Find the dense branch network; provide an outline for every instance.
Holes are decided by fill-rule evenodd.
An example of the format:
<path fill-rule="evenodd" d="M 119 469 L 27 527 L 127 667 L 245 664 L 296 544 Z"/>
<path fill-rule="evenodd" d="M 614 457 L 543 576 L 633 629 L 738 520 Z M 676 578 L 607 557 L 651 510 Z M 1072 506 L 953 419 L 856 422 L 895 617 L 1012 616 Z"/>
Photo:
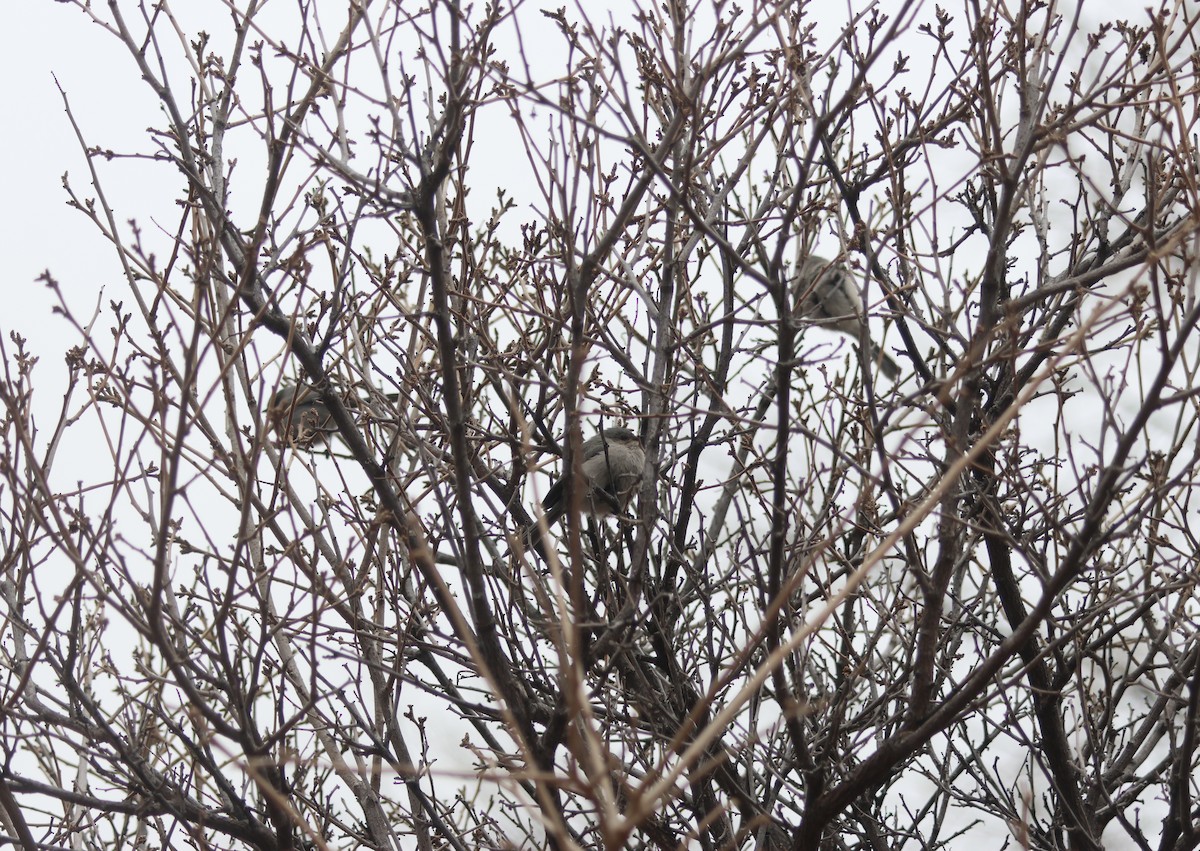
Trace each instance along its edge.
<path fill-rule="evenodd" d="M 88 170 L 89 194 L 70 168 L 68 203 L 104 236 L 127 290 L 92 314 L 49 271 L 44 278 L 72 332 L 65 400 L 51 413 L 36 380 L 49 366 L 18 332 L 0 344 L 0 531 L 5 541 L 1 817 L 5 839 L 32 849 L 71 845 L 272 848 L 953 848 L 983 836 L 1033 848 L 1195 848 L 1200 841 L 1195 507 L 1197 397 L 1195 12 L 1183 4 L 1101 20 L 1066 4 L 871 5 L 835 24 L 804 3 L 639 4 L 623 13 L 376 0 L 339 11 L 212 4 L 220 22 L 197 32 L 170 2 L 72 5 L 128 52 L 127 85 L 148 86 L 160 108 L 142 151 L 105 152 L 63 97 Z M 114 159 L 171 188 L 173 206 L 131 216 Z M 645 464 L 632 493 L 602 493 L 607 434 Z"/>

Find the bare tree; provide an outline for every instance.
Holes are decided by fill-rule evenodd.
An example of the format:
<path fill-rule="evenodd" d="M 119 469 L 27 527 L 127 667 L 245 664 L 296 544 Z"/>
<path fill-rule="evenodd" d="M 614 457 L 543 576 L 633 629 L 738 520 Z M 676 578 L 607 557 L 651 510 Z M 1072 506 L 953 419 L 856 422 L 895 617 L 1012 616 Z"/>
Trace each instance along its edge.
<path fill-rule="evenodd" d="M 178 2 L 73 3 L 128 51 L 127 86 L 149 86 L 162 109 L 141 150 L 112 151 L 70 117 L 87 162 L 87 192 L 73 166 L 67 197 L 110 243 L 128 289 L 94 312 L 47 273 L 71 328 L 70 389 L 50 429 L 35 377 L 48 368 L 16 333 L 3 342 L 1 489 L 4 540 L 0 818 L 19 847 L 372 848 L 947 848 L 983 839 L 989 847 L 1183 849 L 1200 847 L 1197 459 L 1197 8 L 1182 1 L 1099 20 L 1065 3 L 870 4 L 838 24 L 819 3 L 636 3 L 618 12 L 389 0 L 322 5 L 210 2 L 204 31 L 185 23 Z M 582 441 L 613 425 L 635 429 L 647 456 L 635 509 L 611 519 L 576 510 L 549 526 L 539 506 L 553 476 L 565 477 L 566 504 L 586 509 Z M 177 218 L 117 215 L 115 167 L 163 187 Z M 846 288 L 836 310 L 810 301 L 831 280 Z"/>

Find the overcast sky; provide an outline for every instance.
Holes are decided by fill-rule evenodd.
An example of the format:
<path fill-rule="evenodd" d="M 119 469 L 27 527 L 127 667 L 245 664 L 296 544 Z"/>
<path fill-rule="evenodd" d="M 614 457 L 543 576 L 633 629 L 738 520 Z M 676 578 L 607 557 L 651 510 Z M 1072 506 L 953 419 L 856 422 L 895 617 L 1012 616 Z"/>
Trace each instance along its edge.
<path fill-rule="evenodd" d="M 108 297 L 127 297 L 114 253 L 83 214 L 67 207 L 61 176 L 67 171 L 81 194 L 93 194 L 86 160 L 69 121 L 54 76 L 68 93 L 72 107 L 95 145 L 144 147 L 144 129 L 153 119 L 153 106 L 144 87 L 135 84 L 130 61 L 116 42 L 87 21 L 77 8 L 60 3 L 32 2 L 7 9 L 7 42 L 0 54 L 0 71 L 9 83 L 6 129 L 0 136 L 0 150 L 7 165 L 2 176 L 4 204 L 0 206 L 0 248 L 4 255 L 3 290 L 7 297 L 0 321 L 5 340 L 13 329 L 29 338 L 31 350 L 43 358 L 35 373 L 41 405 L 60 403 L 66 371 L 61 358 L 64 343 L 76 341 L 63 318 L 51 315 L 52 293 L 36 278 L 49 269 L 79 310 L 94 303 L 103 286 Z"/>
<path fill-rule="evenodd" d="M 107 149 L 147 151 L 146 127 L 161 124 L 157 105 L 123 48 L 72 5 L 36 0 L 9 11 L 8 42 L 0 53 L 0 70 L 9 84 L 9 117 L 0 140 L 4 163 L 2 191 L 5 202 L 0 208 L 0 248 L 5 256 L 2 283 L 8 299 L 0 318 L 5 347 L 10 330 L 28 336 L 33 353 L 42 357 L 37 374 L 39 405 L 53 405 L 60 396 L 66 373 L 61 351 L 78 340 L 64 319 L 52 314 L 53 295 L 37 278 L 47 270 L 58 280 L 75 310 L 89 313 L 99 297 L 126 300 L 129 294 L 114 253 L 84 214 L 68 208 L 61 178 L 66 171 L 80 196 L 94 196 L 87 162 L 67 114 L 58 83 L 63 87 L 88 144 Z M 143 229 L 151 228 L 155 216 L 171 214 L 182 182 L 149 184 L 132 177 L 147 170 L 119 164 L 104 164 L 104 186 L 121 225 L 135 216 Z M 126 167 L 132 179 L 122 183 L 119 178 Z"/>

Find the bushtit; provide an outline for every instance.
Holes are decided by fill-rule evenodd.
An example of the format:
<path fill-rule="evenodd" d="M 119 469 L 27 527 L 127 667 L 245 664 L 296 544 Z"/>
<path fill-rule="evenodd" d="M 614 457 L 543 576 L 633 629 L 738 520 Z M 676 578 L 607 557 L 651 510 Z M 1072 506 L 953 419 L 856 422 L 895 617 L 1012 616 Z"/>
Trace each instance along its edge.
<path fill-rule="evenodd" d="M 582 506 L 584 512 L 597 517 L 603 517 L 623 512 L 631 500 L 641 480 L 645 461 L 644 452 L 638 437 L 632 430 L 622 427 L 611 427 L 583 442 L 581 465 L 582 481 L 579 486 L 583 493 Z M 552 483 L 542 502 L 547 525 L 554 525 L 567 511 L 566 475 Z"/>
<path fill-rule="evenodd" d="M 339 431 L 329 408 L 322 400 L 319 392 L 308 383 L 284 384 L 272 395 L 267 408 L 267 423 L 277 434 L 280 442 L 301 449 L 317 450 L 325 446 Z M 351 394 L 340 396 L 345 405 L 353 411 L 366 412 L 374 421 L 390 423 L 391 428 L 396 429 L 398 424 L 394 410 L 389 406 L 380 405 L 372 407 L 371 402 Z M 390 404 L 399 401 L 398 392 L 374 395 Z M 415 443 L 402 433 L 398 438 L 401 445 L 411 448 Z"/>
<path fill-rule="evenodd" d="M 794 309 L 799 319 L 844 333 L 857 342 L 866 320 L 858 287 L 845 267 L 818 256 L 809 255 L 800 264 L 793 280 Z M 898 364 L 875 343 L 871 341 L 870 356 L 888 378 L 894 380 L 899 374 Z M 866 335 L 870 341 L 870 328 Z"/>
<path fill-rule="evenodd" d="M 307 384 L 289 384 L 281 386 L 272 396 L 267 407 L 268 421 L 276 431 L 281 441 L 299 448 L 318 449 L 327 443 L 329 436 L 337 433 L 337 427 L 333 420 L 332 415 L 316 390 Z"/>

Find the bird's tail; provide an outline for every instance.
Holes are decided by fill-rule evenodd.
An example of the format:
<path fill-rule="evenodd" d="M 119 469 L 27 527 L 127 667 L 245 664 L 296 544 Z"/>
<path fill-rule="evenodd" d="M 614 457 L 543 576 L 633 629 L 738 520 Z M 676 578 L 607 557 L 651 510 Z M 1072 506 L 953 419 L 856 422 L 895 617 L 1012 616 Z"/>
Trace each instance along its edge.
<path fill-rule="evenodd" d="M 876 345 L 872 344 L 870 353 L 871 359 L 880 371 L 891 381 L 896 381 L 900 374 L 899 365 L 889 354 Z"/>

